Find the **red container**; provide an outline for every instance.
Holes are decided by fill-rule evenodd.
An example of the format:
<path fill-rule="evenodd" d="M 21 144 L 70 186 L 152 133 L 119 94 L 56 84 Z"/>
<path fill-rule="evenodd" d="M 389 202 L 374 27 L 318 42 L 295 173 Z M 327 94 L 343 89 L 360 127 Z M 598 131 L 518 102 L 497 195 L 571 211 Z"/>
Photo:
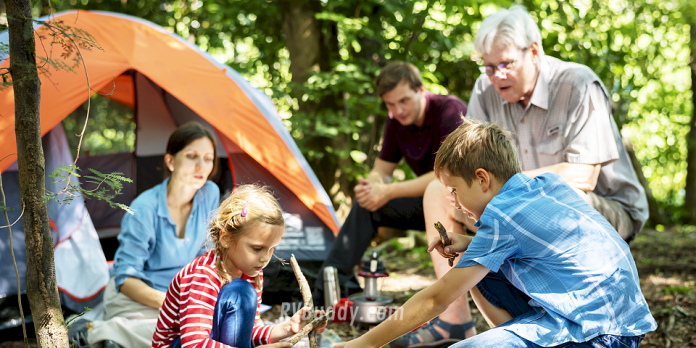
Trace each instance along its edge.
<path fill-rule="evenodd" d="M 348 323 L 352 322 L 352 318 L 353 302 L 346 298 L 341 298 L 333 307 L 332 322 L 337 323 Z"/>

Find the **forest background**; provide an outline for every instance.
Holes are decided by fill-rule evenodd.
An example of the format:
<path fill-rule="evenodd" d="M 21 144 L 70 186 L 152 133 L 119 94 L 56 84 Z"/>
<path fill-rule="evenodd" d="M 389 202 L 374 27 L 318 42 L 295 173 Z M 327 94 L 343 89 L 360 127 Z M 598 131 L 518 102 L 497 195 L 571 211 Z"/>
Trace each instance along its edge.
<path fill-rule="evenodd" d="M 148 0 L 62 0 L 50 2 L 55 11 L 78 9 L 114 11 L 149 20 L 174 32 L 208 52 L 217 60 L 230 66 L 271 97 L 288 129 L 342 216 L 349 210 L 353 187 L 359 178 L 367 175 L 378 153 L 387 111 L 375 90 L 373 81 L 382 66 L 393 60 L 409 61 L 420 69 L 426 88 L 435 93 L 456 95 L 468 103 L 482 60 L 473 49 L 473 40 L 483 18 L 515 3 L 524 5 L 541 29 L 543 46 L 547 55 L 586 65 L 596 72 L 609 91 L 613 104 L 613 115 L 626 141 L 632 144 L 635 165 L 649 193 L 651 208 L 650 224 L 660 230 L 666 224 L 696 224 L 696 129 L 694 111 L 696 32 L 696 2 L 687 0 L 529 0 L 515 1 L 493 0 L 431 0 L 417 1 L 395 0 L 215 0 L 160 1 Z M 134 150 L 135 132 L 132 110 L 104 97 L 94 96 L 88 127 L 82 147 L 83 154 L 100 154 Z M 86 114 L 84 106 L 62 121 L 68 135 L 79 133 Z M 412 178 L 415 174 L 403 163 L 394 175 L 397 180 Z M 45 12 L 49 0 L 35 2 L 35 17 Z M 71 148 L 76 149 L 78 137 L 69 137 Z M 8 21 L 1 8 L 0 23 Z"/>

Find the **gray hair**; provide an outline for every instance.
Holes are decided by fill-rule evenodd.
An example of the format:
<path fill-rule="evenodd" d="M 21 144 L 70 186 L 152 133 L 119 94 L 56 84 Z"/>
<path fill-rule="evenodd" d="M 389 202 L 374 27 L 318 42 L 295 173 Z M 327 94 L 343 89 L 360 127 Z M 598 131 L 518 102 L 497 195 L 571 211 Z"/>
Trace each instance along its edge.
<path fill-rule="evenodd" d="M 539 45 L 539 51 L 540 55 L 544 55 L 543 49 L 541 43 L 541 35 L 538 27 L 532 18 L 523 6 L 519 5 L 514 5 L 507 9 L 502 9 L 484 19 L 476 36 L 474 44 L 475 50 L 481 54 L 486 54 L 490 52 L 495 42 L 499 42 L 509 45 L 513 44 L 522 49 L 530 47 L 534 41 Z"/>

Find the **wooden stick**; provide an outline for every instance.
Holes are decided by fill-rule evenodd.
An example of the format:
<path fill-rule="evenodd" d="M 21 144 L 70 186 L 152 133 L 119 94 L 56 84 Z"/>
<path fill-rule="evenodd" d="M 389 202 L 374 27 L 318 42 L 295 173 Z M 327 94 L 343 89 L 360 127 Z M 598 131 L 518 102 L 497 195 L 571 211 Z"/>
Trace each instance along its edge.
<path fill-rule="evenodd" d="M 292 253 L 290 261 L 292 267 L 298 281 L 303 299 L 305 307 L 309 307 L 311 309 L 312 317 L 314 316 L 314 309 L 312 296 L 310 288 L 306 279 L 302 272 L 296 259 Z M 309 333 L 309 338 L 310 348 L 318 348 L 318 342 L 316 336 L 316 330 L 311 329 Z"/>
<path fill-rule="evenodd" d="M 442 224 L 438 221 L 434 224 L 434 225 L 440 236 L 443 246 L 443 248 L 452 244 L 448 237 L 447 234 L 446 230 Z M 454 261 L 458 254 L 455 253 L 454 256 L 450 257 L 448 261 L 450 267 L 453 267 Z"/>
<path fill-rule="evenodd" d="M 322 315 L 314 319 L 304 327 L 297 333 L 290 338 L 287 342 L 289 342 L 293 345 L 297 344 L 304 336 L 315 329 L 315 327 L 328 320 L 328 319 L 332 314 L 332 310 L 330 309 Z"/>
<path fill-rule="evenodd" d="M 291 257 L 290 262 L 299 284 L 301 293 L 303 298 L 304 304 L 307 307 L 313 308 L 313 301 L 311 291 L 308 283 L 300 268 L 299 264 L 298 264 L 296 259 L 292 253 Z"/>

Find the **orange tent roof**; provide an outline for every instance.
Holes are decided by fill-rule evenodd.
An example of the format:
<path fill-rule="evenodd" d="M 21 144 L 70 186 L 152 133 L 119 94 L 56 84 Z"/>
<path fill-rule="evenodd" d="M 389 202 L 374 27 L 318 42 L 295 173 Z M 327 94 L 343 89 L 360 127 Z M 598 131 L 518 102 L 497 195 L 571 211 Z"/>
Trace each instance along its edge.
<path fill-rule="evenodd" d="M 85 101 L 93 92 L 89 91 L 85 74 L 86 69 L 92 89 L 107 92 L 112 90 L 113 79 L 132 69 L 138 71 L 163 88 L 203 118 L 273 174 L 286 186 L 336 234 L 340 228 L 328 196 L 282 123 L 269 99 L 251 86 L 234 70 L 213 60 L 209 55 L 178 36 L 152 23 L 133 17 L 114 13 L 85 11 L 69 11 L 54 15 L 51 20 L 62 21 L 67 25 L 84 30 L 95 38 L 102 49 L 81 50 L 87 67 L 81 65 L 73 72 L 51 69 L 50 75 L 41 75 L 41 134 L 45 134 Z M 12 87 L 0 92 L 0 159 L 17 151 L 14 129 L 14 93 Z M 42 35 L 44 39 L 37 38 L 37 56 L 51 43 L 51 36 Z M 129 91 L 120 91 L 111 98 L 128 105 Z M 0 163 L 0 170 L 4 171 L 17 157 L 13 155 Z M 9 67 L 9 57 L 1 57 L 0 67 Z M 7 33 L 3 33 L 0 40 L 7 42 Z M 55 59 L 61 54 L 53 52 Z"/>

